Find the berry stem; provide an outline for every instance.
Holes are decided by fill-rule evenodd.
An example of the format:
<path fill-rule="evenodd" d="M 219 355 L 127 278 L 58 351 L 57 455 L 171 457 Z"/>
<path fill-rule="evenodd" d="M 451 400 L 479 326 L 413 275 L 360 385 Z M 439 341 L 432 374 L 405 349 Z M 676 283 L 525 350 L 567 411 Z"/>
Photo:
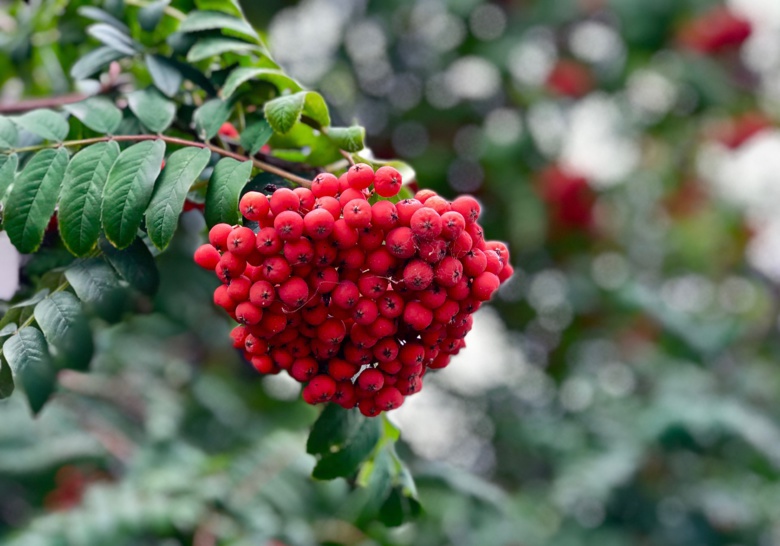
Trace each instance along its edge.
<path fill-rule="evenodd" d="M 254 166 L 262 170 L 276 175 L 304 187 L 311 187 L 311 181 L 296 175 L 259 159 L 247 157 L 219 147 L 213 144 L 193 141 L 171 136 L 155 134 L 141 134 L 139 135 L 123 135 L 99 137 L 44 144 L 5 150 L 4 153 L 37 151 L 48 148 L 84 146 L 101 142 L 113 141 L 122 142 L 138 142 L 158 139 L 171 144 L 209 149 L 212 152 L 241 161 L 252 161 Z"/>
<path fill-rule="evenodd" d="M 355 161 L 351 154 L 343 150 L 339 150 L 342 156 L 348 161 L 350 166 L 354 166 L 355 165 Z"/>

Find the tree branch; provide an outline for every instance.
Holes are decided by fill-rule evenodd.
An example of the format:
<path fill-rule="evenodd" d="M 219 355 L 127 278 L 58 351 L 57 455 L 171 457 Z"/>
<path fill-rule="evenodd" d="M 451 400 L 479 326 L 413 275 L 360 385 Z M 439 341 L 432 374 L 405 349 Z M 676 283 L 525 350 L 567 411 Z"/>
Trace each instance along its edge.
<path fill-rule="evenodd" d="M 311 187 L 311 181 L 289 172 L 264 161 L 254 158 L 250 158 L 222 148 L 210 143 L 197 142 L 171 136 L 155 134 L 141 134 L 139 135 L 122 135 L 90 138 L 38 145 L 6 150 L 3 153 L 38 151 L 38 150 L 49 148 L 82 146 L 101 142 L 105 142 L 113 140 L 119 142 L 136 142 L 152 140 L 161 140 L 171 144 L 209 149 L 212 152 L 241 161 L 252 161 L 254 166 L 264 171 L 274 174 L 304 187 Z"/>

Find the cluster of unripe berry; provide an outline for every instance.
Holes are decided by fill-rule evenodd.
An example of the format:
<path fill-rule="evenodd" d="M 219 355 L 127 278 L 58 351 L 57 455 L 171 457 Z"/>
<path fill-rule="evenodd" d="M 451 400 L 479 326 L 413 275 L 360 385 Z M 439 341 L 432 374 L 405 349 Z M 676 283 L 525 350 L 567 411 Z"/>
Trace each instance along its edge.
<path fill-rule="evenodd" d="M 374 172 L 369 165 L 356 164 L 339 178 L 326 172 L 315 177 L 310 188 L 276 189 L 270 197 L 258 192 L 248 192 L 240 199 L 239 210 L 248 221 L 258 223 L 257 231 L 245 226 L 216 225 L 209 231 L 209 243 L 197 249 L 194 260 L 204 268 L 215 271 L 222 283 L 214 292 L 214 302 L 240 323 L 231 333 L 233 343 L 261 374 L 273 374 L 285 370 L 296 380 L 305 384 L 302 396 L 310 405 L 331 401 L 371 416 L 399 407 L 407 396 L 420 391 L 426 370 L 447 367 L 451 356 L 465 346 L 464 338 L 472 326 L 472 315 L 512 273 L 507 247 L 501 242 L 486 242 L 478 222 L 481 207 L 473 197 L 463 196 L 449 202 L 430 190 L 421 190 L 413 198 L 393 202 L 403 183 L 397 170 L 385 165 Z"/>

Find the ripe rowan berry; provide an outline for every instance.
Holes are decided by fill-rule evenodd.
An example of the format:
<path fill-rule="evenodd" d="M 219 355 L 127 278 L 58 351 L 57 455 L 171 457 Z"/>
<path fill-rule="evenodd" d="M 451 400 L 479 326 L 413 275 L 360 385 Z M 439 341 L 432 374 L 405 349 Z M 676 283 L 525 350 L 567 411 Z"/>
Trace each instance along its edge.
<path fill-rule="evenodd" d="M 197 249 L 194 255 L 195 262 L 201 267 L 208 270 L 214 270 L 219 262 L 221 256 L 217 250 L 210 244 L 204 244 Z"/>
<path fill-rule="evenodd" d="M 350 187 L 356 190 L 363 190 L 367 188 L 374 182 L 375 176 L 374 172 L 370 165 L 359 163 L 358 164 L 352 165 L 347 172 L 347 180 Z"/>
<path fill-rule="evenodd" d="M 384 197 L 392 197 L 398 194 L 402 185 L 402 176 L 395 168 L 388 166 L 378 168 L 374 176 L 374 186 L 377 194 Z"/>

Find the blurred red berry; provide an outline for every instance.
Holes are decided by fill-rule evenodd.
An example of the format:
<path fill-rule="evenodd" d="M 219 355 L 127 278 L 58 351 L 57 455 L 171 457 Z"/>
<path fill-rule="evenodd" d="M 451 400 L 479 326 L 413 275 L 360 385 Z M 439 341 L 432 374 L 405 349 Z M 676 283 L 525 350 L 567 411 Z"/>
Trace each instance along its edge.
<path fill-rule="evenodd" d="M 750 22 L 734 13 L 724 6 L 717 6 L 683 25 L 678 32 L 678 42 L 684 47 L 702 53 L 716 53 L 742 44 L 751 34 L 751 26 Z"/>
<path fill-rule="evenodd" d="M 578 98 L 585 95 L 593 89 L 594 83 L 590 72 L 587 67 L 575 61 L 563 59 L 556 64 L 548 75 L 546 83 L 548 89 L 554 93 L 564 96 L 574 98 Z"/>

